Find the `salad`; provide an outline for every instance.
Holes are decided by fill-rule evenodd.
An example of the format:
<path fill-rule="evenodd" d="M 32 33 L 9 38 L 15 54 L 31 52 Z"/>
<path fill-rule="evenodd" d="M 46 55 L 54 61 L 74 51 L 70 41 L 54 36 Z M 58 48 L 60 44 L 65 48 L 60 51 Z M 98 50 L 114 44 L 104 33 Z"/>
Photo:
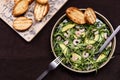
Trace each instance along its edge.
<path fill-rule="evenodd" d="M 106 24 L 101 21 L 102 20 L 97 19 L 95 23 L 93 24 L 77 24 L 70 20 L 71 19 L 66 18 L 63 20 L 55 27 L 52 38 L 53 38 L 52 43 L 54 50 L 54 51 L 57 56 L 61 56 L 62 60 L 62 63 L 66 66 L 74 70 L 85 71 L 87 71 L 95 69 L 97 70 L 108 58 L 110 52 L 112 48 L 112 42 L 103 50 L 101 55 L 96 59 L 94 57 L 96 53 L 103 44 L 108 37 L 111 33 L 111 32 Z"/>

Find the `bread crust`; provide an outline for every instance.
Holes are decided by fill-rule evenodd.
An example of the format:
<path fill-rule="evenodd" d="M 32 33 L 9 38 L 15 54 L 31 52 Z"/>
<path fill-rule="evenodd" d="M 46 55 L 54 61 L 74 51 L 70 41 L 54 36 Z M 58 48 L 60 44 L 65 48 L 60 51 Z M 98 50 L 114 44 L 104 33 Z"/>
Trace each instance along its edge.
<path fill-rule="evenodd" d="M 66 11 L 66 15 L 74 22 L 78 24 L 85 24 L 86 23 L 84 13 L 82 11 L 75 7 L 69 7 Z"/>
<path fill-rule="evenodd" d="M 94 24 L 96 21 L 96 15 L 93 9 L 91 8 L 87 8 L 85 11 L 84 15 L 85 15 L 86 22 L 89 24 Z"/>
<path fill-rule="evenodd" d="M 28 9 L 29 4 L 28 0 L 22 0 L 20 1 L 15 5 L 13 9 L 13 13 L 11 13 L 15 16 L 19 16 L 25 13 Z"/>
<path fill-rule="evenodd" d="M 22 0 L 14 0 L 14 4 L 16 4 L 20 1 Z"/>
<path fill-rule="evenodd" d="M 45 17 L 49 10 L 49 4 L 47 4 L 43 5 L 36 2 L 36 4 L 34 10 L 34 16 L 36 21 L 40 21 Z"/>
<path fill-rule="evenodd" d="M 24 31 L 30 28 L 33 22 L 32 19 L 30 19 L 26 17 L 20 17 L 16 18 L 13 22 L 13 28 L 18 31 Z"/>
<path fill-rule="evenodd" d="M 36 1 L 40 4 L 44 4 L 42 5 L 47 4 L 48 4 L 48 0 L 38 0 Z"/>
<path fill-rule="evenodd" d="M 20 1 L 22 0 L 14 0 L 14 2 L 15 5 Z M 35 0 L 28 0 L 29 4 L 30 4 Z"/>

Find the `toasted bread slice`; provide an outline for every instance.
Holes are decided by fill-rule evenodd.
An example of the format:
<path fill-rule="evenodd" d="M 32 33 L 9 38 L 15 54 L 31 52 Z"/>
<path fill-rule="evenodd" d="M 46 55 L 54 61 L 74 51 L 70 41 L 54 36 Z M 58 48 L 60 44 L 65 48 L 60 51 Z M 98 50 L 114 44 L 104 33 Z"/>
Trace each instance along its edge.
<path fill-rule="evenodd" d="M 15 19 L 13 23 L 13 28 L 16 30 L 20 31 L 24 31 L 30 28 L 33 22 L 32 19 L 30 19 L 26 17 L 19 17 Z"/>
<path fill-rule="evenodd" d="M 93 9 L 92 8 L 88 8 L 86 9 L 84 15 L 85 13 L 85 18 L 87 22 L 87 23 L 92 24 L 94 24 L 96 21 L 96 15 Z"/>
<path fill-rule="evenodd" d="M 86 23 L 84 13 L 77 8 L 75 7 L 69 7 L 66 11 L 66 15 L 74 22 L 78 24 L 85 24 Z"/>
<path fill-rule="evenodd" d="M 41 5 L 43 4 L 36 3 L 34 10 L 34 16 L 36 21 L 40 21 L 45 17 L 49 10 L 49 4 Z"/>
<path fill-rule="evenodd" d="M 22 0 L 20 1 L 14 6 L 13 11 L 13 15 L 15 16 L 19 16 L 23 14 L 28 10 L 28 6 L 29 4 L 28 0 Z"/>
<path fill-rule="evenodd" d="M 48 3 L 48 0 L 38 0 L 36 1 L 40 4 L 44 4 L 43 5 Z"/>
<path fill-rule="evenodd" d="M 20 1 L 22 0 L 14 0 L 14 4 L 16 4 Z"/>
<path fill-rule="evenodd" d="M 20 1 L 22 0 L 14 0 L 14 4 L 16 4 Z M 28 0 L 29 4 L 30 4 L 35 0 Z"/>

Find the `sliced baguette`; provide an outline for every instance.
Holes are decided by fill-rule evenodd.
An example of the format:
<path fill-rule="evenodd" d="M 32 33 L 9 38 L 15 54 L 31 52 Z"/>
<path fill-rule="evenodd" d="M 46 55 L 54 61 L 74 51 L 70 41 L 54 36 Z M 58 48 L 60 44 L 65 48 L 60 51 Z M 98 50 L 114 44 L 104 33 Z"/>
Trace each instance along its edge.
<path fill-rule="evenodd" d="M 74 22 L 78 24 L 85 24 L 86 23 L 84 13 L 77 8 L 75 7 L 69 7 L 66 11 L 66 15 Z"/>
<path fill-rule="evenodd" d="M 44 4 L 43 5 L 48 3 L 48 0 L 38 0 L 36 1 L 40 4 Z"/>
<path fill-rule="evenodd" d="M 19 16 L 23 14 L 28 10 L 28 6 L 29 4 L 28 0 L 22 0 L 20 1 L 14 6 L 13 11 L 13 15 L 15 16 Z"/>
<path fill-rule="evenodd" d="M 22 0 L 14 0 L 14 4 L 16 4 L 20 1 Z"/>
<path fill-rule="evenodd" d="M 22 0 L 14 0 L 14 2 L 15 5 L 20 1 Z M 30 4 L 35 0 L 28 0 L 29 4 Z"/>
<path fill-rule="evenodd" d="M 15 19 L 13 23 L 13 28 L 16 30 L 20 31 L 24 31 L 30 28 L 33 22 L 32 19 L 30 19 L 26 17 L 19 17 Z"/>
<path fill-rule="evenodd" d="M 94 24 L 96 21 L 96 15 L 93 9 L 92 8 L 88 8 L 85 10 L 85 14 L 84 12 L 85 16 L 86 22 L 90 24 Z"/>
<path fill-rule="evenodd" d="M 36 2 L 36 4 L 34 10 L 34 16 L 36 21 L 40 21 L 45 17 L 49 10 L 49 4 L 47 4 L 43 5 Z"/>

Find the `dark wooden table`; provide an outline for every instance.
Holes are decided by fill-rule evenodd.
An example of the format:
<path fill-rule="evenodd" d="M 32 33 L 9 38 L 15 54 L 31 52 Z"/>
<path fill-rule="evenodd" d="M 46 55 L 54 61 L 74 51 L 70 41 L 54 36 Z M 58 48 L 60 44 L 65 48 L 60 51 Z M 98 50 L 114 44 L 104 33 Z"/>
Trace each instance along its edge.
<path fill-rule="evenodd" d="M 50 36 L 52 28 L 55 23 L 59 18 L 61 16 L 65 13 L 65 11 L 68 7 L 73 6 L 80 8 L 84 8 L 91 7 L 105 16 L 110 21 L 114 28 L 115 29 L 120 23 L 120 0 L 69 0 L 61 9 L 49 22 L 30 43 L 29 43 L 24 40 L 14 31 L 4 22 L 0 19 L 0 80 L 34 80 L 46 69 L 48 65 L 54 58 L 54 56 L 53 56 L 50 44 Z M 120 33 L 119 33 L 116 35 L 117 39 L 116 49 L 114 54 L 114 58 L 110 60 L 110 62 L 104 67 L 97 72 L 98 73 L 95 72 L 87 74 L 80 74 L 72 72 L 60 65 L 57 69 L 51 72 L 43 79 L 46 80 L 120 80 Z"/>

